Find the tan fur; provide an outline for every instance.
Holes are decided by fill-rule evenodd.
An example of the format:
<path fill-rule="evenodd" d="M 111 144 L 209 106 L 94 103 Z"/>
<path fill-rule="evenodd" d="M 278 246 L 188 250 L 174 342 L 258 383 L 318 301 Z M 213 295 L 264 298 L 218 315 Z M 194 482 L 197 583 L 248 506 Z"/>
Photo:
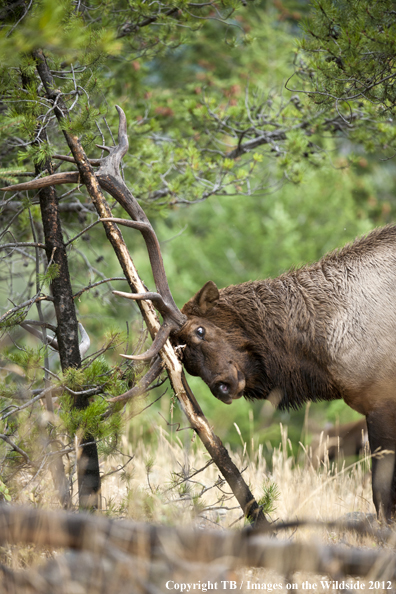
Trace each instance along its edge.
<path fill-rule="evenodd" d="M 390 226 L 377 230 L 347 246 L 324 257 L 317 263 L 284 274 L 277 278 L 245 283 L 219 290 L 211 280 L 181 309 L 187 321 L 173 340 L 184 345 L 183 360 L 188 372 L 203 378 L 216 397 L 227 403 L 241 396 L 248 398 L 267 398 L 272 394 L 278 394 L 280 408 L 298 408 L 307 401 L 342 399 L 353 408 L 366 416 L 371 449 L 396 451 L 396 226 Z M 373 490 L 377 513 L 383 513 L 389 519 L 396 510 L 396 475 L 393 458 L 388 455 L 373 461 Z M 393 468 L 393 476 L 384 477 Z"/>

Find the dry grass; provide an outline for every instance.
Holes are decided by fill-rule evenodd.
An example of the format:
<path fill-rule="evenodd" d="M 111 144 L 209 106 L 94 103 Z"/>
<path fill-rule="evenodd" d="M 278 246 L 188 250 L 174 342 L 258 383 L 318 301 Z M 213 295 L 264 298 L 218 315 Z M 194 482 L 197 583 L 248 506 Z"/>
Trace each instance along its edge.
<path fill-rule="evenodd" d="M 217 525 L 222 528 L 236 527 L 241 528 L 244 523 L 239 506 L 226 484 L 215 486 L 220 474 L 215 466 L 211 465 L 179 486 L 173 486 L 207 464 L 209 457 L 201 443 L 192 444 L 186 432 L 170 436 L 158 427 L 158 441 L 155 447 L 139 443 L 135 449 L 124 439 L 120 449 L 134 458 L 124 472 L 116 473 L 104 480 L 103 489 L 105 509 L 116 510 L 133 518 L 179 525 L 192 522 L 210 526 Z M 240 450 L 231 454 L 234 462 L 240 469 L 244 469 L 243 476 L 258 501 L 262 498 L 265 490 L 271 484 L 276 483 L 280 495 L 275 504 L 275 511 L 271 515 L 272 519 L 290 520 L 305 518 L 321 521 L 337 519 L 341 516 L 358 512 L 364 514 L 375 513 L 372 499 L 368 457 L 348 466 L 339 464 L 339 469 L 325 460 L 319 471 L 314 469 L 311 461 L 309 448 L 301 447 L 296 457 L 291 455 L 291 445 L 287 438 L 287 428 L 282 428 L 282 443 L 269 454 L 267 446 L 244 443 Z M 104 473 L 114 470 L 125 461 L 114 457 L 105 462 Z M 179 435 L 185 440 L 183 445 Z"/>
<path fill-rule="evenodd" d="M 201 443 L 191 444 L 186 436 L 184 445 L 177 434 L 171 437 L 158 429 L 158 447 L 147 447 L 142 443 L 133 451 L 131 444 L 123 443 L 122 449 L 133 456 L 133 471 L 128 481 L 121 481 L 119 475 L 112 475 L 103 485 L 104 500 L 122 509 L 124 513 L 137 519 L 174 525 L 191 524 L 220 529 L 231 528 L 241 529 L 245 524 L 235 497 L 230 496 L 228 485 L 214 486 L 220 475 L 213 464 L 185 483 L 184 488 L 172 486 L 172 482 L 178 473 L 177 481 L 204 467 L 209 457 Z M 270 463 L 266 463 L 265 446 L 244 443 L 232 457 L 237 466 L 245 469 L 243 475 L 257 500 L 262 498 L 265 487 L 272 483 L 277 485 L 279 493 L 271 519 L 278 520 L 308 519 L 319 521 L 360 518 L 368 514 L 375 514 L 371 489 L 370 461 L 368 456 L 348 466 L 339 462 L 338 467 L 325 460 L 319 471 L 314 469 L 309 448 L 300 447 L 297 457 L 291 456 L 291 445 L 287 438 L 287 429 L 282 427 L 282 443 L 272 451 Z M 253 589 L 268 591 L 311 590 L 321 592 L 342 590 L 342 578 L 299 573 L 290 576 L 280 575 L 273 571 L 250 568 L 235 572 L 234 578 L 239 591 L 249 592 Z M 347 532 L 341 533 L 325 527 L 311 526 L 288 532 L 278 537 L 321 544 L 341 544 L 345 546 L 361 546 L 370 548 L 380 546 L 373 539 Z M 348 579 L 348 586 L 364 591 L 389 592 L 389 583 L 376 582 L 376 572 L 364 580 Z M 322 584 L 322 580 L 329 581 L 329 586 Z"/>
<path fill-rule="evenodd" d="M 174 526 L 195 526 L 221 530 L 230 528 L 241 529 L 244 525 L 240 508 L 213 464 L 208 466 L 208 455 L 201 443 L 191 441 L 191 431 L 169 434 L 159 427 L 156 446 L 148 446 L 141 442 L 134 448 L 124 437 L 120 446 L 121 454 L 109 458 L 102 466 L 103 474 L 108 474 L 103 483 L 103 514 Z M 261 499 L 268 485 L 276 483 L 279 493 L 271 519 L 284 521 L 307 518 L 318 521 L 339 519 L 346 516 L 350 518 L 360 514 L 374 514 L 368 457 L 348 467 L 344 464 L 339 471 L 325 461 L 319 472 L 313 468 L 309 450 L 301 447 L 296 457 L 291 455 L 291 445 L 287 438 L 287 429 L 282 429 L 282 443 L 271 452 L 270 462 L 266 446 L 241 442 L 241 449 L 231 455 L 237 466 L 244 469 L 243 475 L 257 500 Z M 310 590 L 317 592 L 337 591 L 346 579 L 298 572 L 291 575 L 280 575 L 273 571 L 251 568 L 236 570 L 229 567 L 226 559 L 219 565 L 192 570 L 179 568 L 177 574 L 178 592 L 182 583 L 195 584 L 195 591 L 206 591 L 208 576 L 213 575 L 214 590 L 233 591 L 233 585 L 224 588 L 220 579 L 234 581 L 236 590 L 246 592 L 256 589 L 280 592 Z M 341 533 L 326 527 L 310 526 L 286 532 L 277 537 L 303 542 L 316 542 L 320 545 L 335 544 L 373 548 L 384 546 L 371 537 L 362 537 L 350 532 Z M 48 477 L 27 488 L 17 499 L 19 503 L 27 501 L 54 506 L 54 494 L 48 488 Z M 379 575 L 383 576 L 382 568 L 377 568 L 372 575 L 361 580 L 347 580 L 349 588 L 357 584 L 360 591 L 391 592 L 387 583 L 374 583 Z M 166 579 L 160 571 L 155 581 L 158 592 L 173 591 L 165 587 Z M 30 547 L 21 547 L 18 567 L 26 565 L 26 557 L 30 557 Z M 13 546 L 10 565 L 17 568 L 19 559 Z M 118 470 L 128 459 L 133 457 L 123 470 Z M 6 551 L 3 550 L 2 562 L 7 562 Z M 47 552 L 40 552 L 41 559 L 46 560 Z M 191 476 L 195 471 L 206 466 L 203 471 Z M 329 587 L 322 584 L 323 579 L 329 581 Z M 82 587 L 81 593 L 93 591 Z M 370 579 L 374 585 L 370 590 Z"/>

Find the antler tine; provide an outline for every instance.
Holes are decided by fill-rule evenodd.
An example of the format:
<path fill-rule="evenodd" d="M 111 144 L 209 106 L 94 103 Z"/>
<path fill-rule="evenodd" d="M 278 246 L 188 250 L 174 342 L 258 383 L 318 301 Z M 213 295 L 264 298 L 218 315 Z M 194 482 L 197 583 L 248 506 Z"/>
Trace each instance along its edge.
<path fill-rule="evenodd" d="M 126 116 L 123 110 L 117 105 L 115 106 L 119 116 L 118 142 L 118 143 L 121 148 L 121 159 L 125 155 L 128 150 L 129 146 L 129 142 L 127 132 L 127 123 Z"/>
<path fill-rule="evenodd" d="M 160 312 L 167 319 L 171 319 L 180 328 L 184 323 L 186 318 L 180 311 L 173 299 L 167 281 L 162 259 L 160 247 L 157 237 L 149 222 L 127 220 L 116 218 L 101 218 L 101 222 L 111 222 L 137 229 L 141 232 L 146 243 L 154 278 L 158 293 L 148 293 L 149 297 L 132 297 L 132 295 L 145 295 L 143 294 L 131 294 L 130 298 L 135 299 L 147 299 L 152 300 L 154 304 Z"/>
<path fill-rule="evenodd" d="M 152 301 L 156 308 L 161 314 L 164 317 L 168 315 L 171 316 L 173 312 L 171 308 L 165 303 L 162 297 L 159 293 L 152 292 L 138 293 L 129 293 L 118 291 L 112 291 L 113 294 L 121 297 L 133 300 L 147 300 Z"/>
<path fill-rule="evenodd" d="M 9 191 L 17 191 L 39 189 L 53 185 L 58 185 L 68 183 L 74 183 L 78 182 L 79 178 L 79 171 L 74 172 L 65 172 L 53 174 L 49 176 L 35 180 L 33 180 L 1 188 L 0 187 L 0 191 L 8 192 Z"/>
<path fill-rule="evenodd" d="M 102 145 L 96 144 L 97 148 L 103 149 L 104 150 L 109 153 L 110 153 L 112 149 L 109 147 L 105 145 Z"/>
<path fill-rule="evenodd" d="M 70 156 L 57 154 L 53 154 L 52 157 L 54 159 L 63 160 L 61 161 L 70 162 L 76 164 L 74 157 Z M 100 166 L 102 163 L 103 159 L 99 158 L 101 159 L 88 159 L 88 161 L 91 165 L 96 166 Z"/>
<path fill-rule="evenodd" d="M 135 221 L 118 218 L 114 218 L 110 217 L 108 218 L 101 218 L 100 220 L 103 222 L 112 222 L 118 224 L 119 224 L 140 230 L 143 234 L 144 231 L 149 231 L 151 227 L 150 223 L 139 221 Z"/>
<path fill-rule="evenodd" d="M 121 356 L 127 359 L 141 361 L 151 360 L 154 356 L 158 354 L 161 349 L 164 345 L 170 334 L 173 329 L 175 329 L 175 325 L 168 324 L 164 323 L 160 328 L 157 333 L 152 344 L 148 350 L 142 354 L 138 355 L 129 355 L 121 354 Z"/>
<path fill-rule="evenodd" d="M 83 358 L 87 352 L 91 344 L 89 336 L 82 324 L 79 322 L 78 324 L 80 332 L 81 337 L 81 341 L 79 345 L 80 354 L 81 358 Z"/>

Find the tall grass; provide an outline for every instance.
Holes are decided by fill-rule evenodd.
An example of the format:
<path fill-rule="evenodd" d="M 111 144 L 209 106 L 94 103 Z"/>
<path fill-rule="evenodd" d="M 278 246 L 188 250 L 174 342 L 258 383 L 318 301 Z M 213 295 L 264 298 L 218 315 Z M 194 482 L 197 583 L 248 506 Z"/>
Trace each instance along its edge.
<path fill-rule="evenodd" d="M 171 434 L 158 427 L 156 445 L 146 445 L 139 441 L 134 448 L 124 437 L 120 448 L 124 455 L 113 457 L 106 462 L 103 469 L 105 474 L 124 464 L 126 454 L 132 458 L 126 468 L 105 478 L 103 485 L 103 496 L 104 508 L 110 513 L 117 513 L 140 520 L 180 524 L 196 523 L 201 526 L 242 527 L 244 523 L 241 511 L 227 484 L 223 482 L 216 467 L 212 464 L 208 466 L 209 456 L 201 443 L 193 439 L 190 430 Z M 311 449 L 301 444 L 297 455 L 293 455 L 291 444 L 287 436 L 287 428 L 281 426 L 281 444 L 272 450 L 270 444 L 257 444 L 253 437 L 247 443 L 240 432 L 241 448 L 230 453 L 234 462 L 243 472 L 243 476 L 258 501 L 271 496 L 271 489 L 279 494 L 272 503 L 271 519 L 282 521 L 306 518 L 319 521 L 336 519 L 347 514 L 375 513 L 371 493 L 370 460 L 367 454 L 360 460 L 349 465 L 341 460 L 331 464 L 326 456 L 318 469 L 314 468 Z M 192 476 L 196 471 L 203 468 L 202 472 Z"/>
<path fill-rule="evenodd" d="M 103 513 L 111 516 L 174 526 L 191 526 L 218 530 L 243 528 L 245 522 L 238 504 L 199 440 L 195 439 L 191 430 L 168 433 L 162 426 L 152 427 L 157 436 L 149 445 L 138 439 L 134 445 L 123 435 L 118 453 L 102 463 L 103 483 Z M 287 437 L 287 428 L 281 426 L 281 442 L 278 447 L 258 443 L 252 434 L 246 442 L 239 428 L 240 448 L 230 454 L 240 470 L 258 502 L 264 503 L 272 521 L 306 519 L 315 521 L 362 518 L 364 514 L 374 514 L 371 491 L 370 460 L 367 454 L 360 460 L 349 465 L 341 460 L 331 464 L 326 456 L 319 467 L 313 463 L 311 449 L 302 445 L 297 452 Z M 179 583 L 186 581 L 203 585 L 200 580 L 210 580 L 211 571 L 220 585 L 222 579 L 235 580 L 238 591 L 249 592 L 253 589 L 272 591 L 283 591 L 307 589 L 315 584 L 315 592 L 336 591 L 334 586 L 322 587 L 322 580 L 337 580 L 337 571 L 330 577 L 299 571 L 291 575 L 281 575 L 271 570 L 245 567 L 238 569 L 232 559 L 224 558 L 209 566 L 190 565 L 181 559 L 175 570 Z M 380 546 L 373 537 L 363 537 L 351 532 L 338 532 L 327 526 L 310 525 L 304 527 L 279 533 L 278 538 L 312 543 L 372 547 Z M 51 477 L 42 475 L 22 486 L 17 494 L 14 490 L 12 503 L 28 503 L 38 505 L 59 507 L 54 493 L 49 487 Z M 2 563 L 15 570 L 58 555 L 51 551 L 39 551 L 29 546 L 3 548 L 0 557 Z M 169 566 L 164 574 L 153 581 L 162 591 L 169 578 Z M 347 579 L 349 584 L 356 584 L 358 580 Z M 386 591 L 377 587 L 376 592 Z M 379 579 L 374 571 L 373 579 Z M 370 582 L 366 576 L 365 586 Z"/>

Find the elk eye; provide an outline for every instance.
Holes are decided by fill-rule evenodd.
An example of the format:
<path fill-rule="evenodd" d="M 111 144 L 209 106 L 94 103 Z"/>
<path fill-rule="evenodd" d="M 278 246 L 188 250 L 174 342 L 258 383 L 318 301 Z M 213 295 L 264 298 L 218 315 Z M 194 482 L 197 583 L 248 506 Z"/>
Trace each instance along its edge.
<path fill-rule="evenodd" d="M 202 327 L 198 327 L 195 331 L 196 335 L 200 338 L 203 339 L 205 335 L 205 329 Z"/>

